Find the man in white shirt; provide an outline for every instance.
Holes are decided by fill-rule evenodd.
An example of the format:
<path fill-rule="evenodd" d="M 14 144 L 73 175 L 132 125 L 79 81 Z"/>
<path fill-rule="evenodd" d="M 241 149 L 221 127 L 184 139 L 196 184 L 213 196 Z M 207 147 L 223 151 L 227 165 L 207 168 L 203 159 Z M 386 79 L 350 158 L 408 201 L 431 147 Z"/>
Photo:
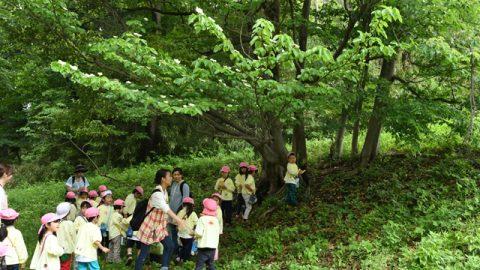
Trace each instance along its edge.
<path fill-rule="evenodd" d="M 89 183 L 87 179 L 84 175 L 84 173 L 88 171 L 85 166 L 80 164 L 75 167 L 74 175 L 69 177 L 65 183 L 65 184 L 67 191 L 71 191 L 77 193 L 80 189 L 85 187 L 85 188 L 89 186 Z"/>

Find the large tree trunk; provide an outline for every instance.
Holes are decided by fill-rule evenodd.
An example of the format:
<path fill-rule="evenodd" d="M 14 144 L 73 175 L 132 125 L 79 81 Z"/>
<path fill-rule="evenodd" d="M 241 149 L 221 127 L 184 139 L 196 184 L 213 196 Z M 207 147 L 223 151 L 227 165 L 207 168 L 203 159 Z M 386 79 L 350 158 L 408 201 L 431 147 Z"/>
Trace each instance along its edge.
<path fill-rule="evenodd" d="M 340 120 L 340 125 L 337 131 L 336 135 L 335 140 L 332 144 L 331 151 L 330 155 L 331 159 L 335 160 L 340 158 L 343 152 L 343 145 L 345 134 L 346 129 L 346 125 L 348 118 L 348 110 L 345 108 L 343 108 L 341 113 Z"/>
<path fill-rule="evenodd" d="M 390 86 L 394 76 L 395 58 L 391 59 L 383 59 L 382 67 L 381 71 L 380 76 L 381 81 L 377 87 L 377 91 L 371 116 L 368 125 L 367 133 L 361 155 L 360 165 L 365 166 L 375 158 L 378 152 L 379 140 L 382 126 L 383 116 L 384 115 L 383 111 L 385 108 L 386 104 L 384 99 L 388 96 Z"/>
<path fill-rule="evenodd" d="M 269 133 L 271 140 L 267 143 L 259 145 L 254 145 L 255 149 L 259 152 L 262 157 L 262 167 L 263 169 L 259 184 L 259 195 L 272 194 L 279 190 L 283 183 L 283 179 L 287 162 L 287 150 L 285 146 L 286 145 L 284 137 L 282 124 L 278 119 L 270 115 L 269 118 L 270 124 L 269 129 Z"/>
<path fill-rule="evenodd" d="M 296 122 L 293 131 L 292 150 L 296 153 L 297 157 L 297 162 L 300 166 L 300 167 L 305 169 L 307 165 L 307 152 L 305 126 L 304 114 L 303 111 L 295 113 Z M 300 25 L 299 34 L 299 46 L 300 50 L 305 51 L 307 50 L 308 34 L 308 25 L 310 13 L 311 4 L 311 0 L 304 0 L 302 10 L 302 21 Z M 299 63 L 297 66 L 297 74 L 298 76 L 303 68 L 303 63 Z"/>

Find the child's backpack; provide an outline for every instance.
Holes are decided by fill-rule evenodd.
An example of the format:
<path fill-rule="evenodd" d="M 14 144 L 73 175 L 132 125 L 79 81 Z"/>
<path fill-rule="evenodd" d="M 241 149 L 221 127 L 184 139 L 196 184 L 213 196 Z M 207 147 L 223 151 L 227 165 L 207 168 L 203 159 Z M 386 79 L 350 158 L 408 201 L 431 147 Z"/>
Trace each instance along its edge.
<path fill-rule="evenodd" d="M 133 213 L 132 218 L 130 222 L 130 226 L 133 231 L 138 231 L 140 227 L 145 219 L 155 208 L 151 208 L 149 212 L 147 212 L 147 210 L 149 198 L 141 201 L 137 203 Z M 156 188 L 152 194 L 152 195 L 156 192 L 160 192 L 160 190 Z"/>

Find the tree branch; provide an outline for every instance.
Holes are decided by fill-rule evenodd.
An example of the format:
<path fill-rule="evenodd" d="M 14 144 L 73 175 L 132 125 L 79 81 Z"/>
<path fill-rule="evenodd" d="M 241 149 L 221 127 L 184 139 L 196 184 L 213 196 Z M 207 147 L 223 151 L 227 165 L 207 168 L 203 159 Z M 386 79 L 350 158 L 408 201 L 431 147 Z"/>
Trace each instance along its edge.
<path fill-rule="evenodd" d="M 454 105 L 458 104 L 462 103 L 454 99 L 451 100 L 449 99 L 439 97 L 435 98 L 427 98 L 425 97 L 421 94 L 413 87 L 412 87 L 410 82 L 409 82 L 404 79 L 394 75 L 392 79 L 400 82 L 407 87 L 405 89 L 409 91 L 412 95 L 419 99 L 428 101 L 441 102 Z"/>
<path fill-rule="evenodd" d="M 86 156 L 91 163 L 95 168 L 98 173 L 102 176 L 112 180 L 118 181 L 118 180 L 112 177 L 111 177 L 104 173 L 102 173 L 97 165 L 89 155 L 70 138 L 68 136 L 68 139 L 72 145 L 84 155 Z"/>

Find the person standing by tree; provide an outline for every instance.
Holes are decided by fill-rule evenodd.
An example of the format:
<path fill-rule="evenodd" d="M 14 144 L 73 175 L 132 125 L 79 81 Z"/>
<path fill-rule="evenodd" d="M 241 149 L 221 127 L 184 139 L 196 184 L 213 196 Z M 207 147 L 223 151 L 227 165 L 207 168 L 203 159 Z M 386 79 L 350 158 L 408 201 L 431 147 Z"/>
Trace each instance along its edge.
<path fill-rule="evenodd" d="M 287 159 L 288 159 L 287 170 L 284 180 L 286 185 L 287 191 L 285 200 L 288 205 L 295 206 L 298 204 L 297 199 L 297 189 L 299 185 L 299 176 L 303 174 L 306 171 L 299 169 L 296 163 L 296 154 L 292 152 L 288 154 Z"/>
<path fill-rule="evenodd" d="M 184 198 L 190 197 L 190 189 L 188 184 L 183 178 L 183 170 L 180 168 L 174 168 L 172 172 L 173 181 L 172 185 L 170 189 L 170 200 L 169 205 L 171 210 L 176 214 L 181 210 Z M 171 237 L 173 241 L 173 250 L 171 251 L 171 255 L 176 257 L 178 253 L 179 249 L 178 242 L 178 230 L 176 225 L 169 218 L 168 230 Z M 168 249 L 167 255 L 170 251 Z"/>
<path fill-rule="evenodd" d="M 86 188 L 90 185 L 87 179 L 84 175 L 84 173 L 88 171 L 85 166 L 80 164 L 76 166 L 74 171 L 74 175 L 69 177 L 66 182 L 65 184 L 67 191 L 71 191 L 77 193 L 82 188 Z"/>
<path fill-rule="evenodd" d="M 246 208 L 243 215 L 243 220 L 246 222 L 248 219 L 254 203 L 255 203 L 256 199 L 255 194 L 256 190 L 254 177 L 257 171 L 257 167 L 254 165 L 250 165 L 249 168 L 249 174 L 245 182 L 242 194 L 243 197 L 246 205 Z"/>
<path fill-rule="evenodd" d="M 5 185 L 11 181 L 13 177 L 13 167 L 9 165 L 0 163 L 0 210 L 8 209 L 8 198 L 4 188 L 5 188 Z"/>
<path fill-rule="evenodd" d="M 230 168 L 227 166 L 223 166 L 220 171 L 221 177 L 217 181 L 215 187 L 215 191 L 219 192 L 222 200 L 221 205 L 222 213 L 225 220 L 225 225 L 231 225 L 232 221 L 233 203 L 232 204 L 233 198 L 233 193 L 235 190 L 235 186 L 233 181 L 229 177 Z"/>
<path fill-rule="evenodd" d="M 245 202 L 242 195 L 243 191 L 244 183 L 248 176 L 248 164 L 245 162 L 241 162 L 239 165 L 239 172 L 236 176 L 235 178 L 236 196 L 236 200 L 235 213 L 237 218 L 244 214 L 243 213 L 245 209 Z"/>

